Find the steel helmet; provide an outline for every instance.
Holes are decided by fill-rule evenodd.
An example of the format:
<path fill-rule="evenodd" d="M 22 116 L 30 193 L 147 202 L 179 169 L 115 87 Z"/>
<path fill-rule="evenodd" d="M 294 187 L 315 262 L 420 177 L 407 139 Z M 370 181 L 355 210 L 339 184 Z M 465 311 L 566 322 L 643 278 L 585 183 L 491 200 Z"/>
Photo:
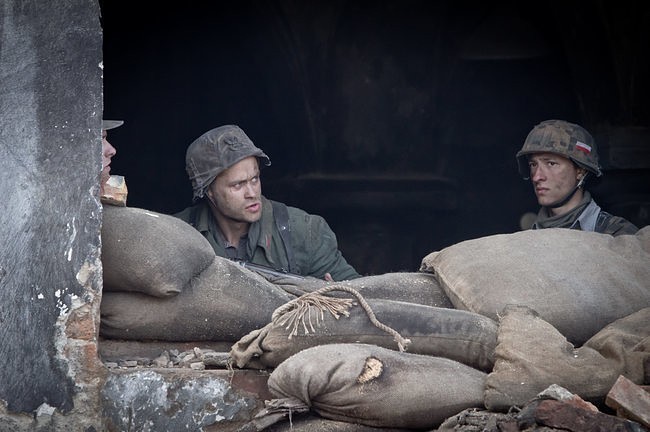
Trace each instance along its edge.
<path fill-rule="evenodd" d="M 527 155 L 542 152 L 554 153 L 570 159 L 577 165 L 600 177 L 602 173 L 599 164 L 596 146 L 593 138 L 589 132 L 579 125 L 560 120 L 547 120 L 537 124 L 528 135 L 521 150 L 516 155 L 519 171 L 524 179 L 528 179 L 530 175 Z"/>
<path fill-rule="evenodd" d="M 186 169 L 193 188 L 193 197 L 194 201 L 203 197 L 208 187 L 218 175 L 236 163 L 248 157 L 253 156 L 257 157 L 260 163 L 270 167 L 271 162 L 268 156 L 260 149 L 256 147 L 250 139 L 238 125 L 225 125 L 213 129 L 205 133 L 191 143 L 186 152 Z"/>
<path fill-rule="evenodd" d="M 121 120 L 102 120 L 102 130 L 108 130 L 116 128 L 122 126 L 125 122 Z"/>

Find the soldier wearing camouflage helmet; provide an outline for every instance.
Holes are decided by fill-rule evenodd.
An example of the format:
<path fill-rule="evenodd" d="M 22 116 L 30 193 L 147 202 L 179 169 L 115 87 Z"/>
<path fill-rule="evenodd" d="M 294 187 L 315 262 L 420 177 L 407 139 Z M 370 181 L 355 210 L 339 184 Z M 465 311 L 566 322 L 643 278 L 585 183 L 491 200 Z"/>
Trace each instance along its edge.
<path fill-rule="evenodd" d="M 192 185 L 195 204 L 174 215 L 194 226 L 205 236 L 214 249 L 217 255 L 282 271 L 329 280 L 345 280 L 360 277 L 354 268 L 348 264 L 338 249 L 336 236 L 322 217 L 309 214 L 300 209 L 264 198 L 261 191 L 260 165 L 270 166 L 271 162 L 268 156 L 252 142 L 242 129 L 235 125 L 224 125 L 208 131 L 195 140 L 188 148 L 186 154 L 186 170 Z"/>
<path fill-rule="evenodd" d="M 537 200 L 541 208 L 533 225 L 532 229 L 549 228 L 569 228 L 615 235 L 634 234 L 639 229 L 627 220 L 602 211 L 585 188 L 587 178 L 592 175 L 596 177 L 603 176 L 599 163 L 596 145 L 591 134 L 581 126 L 561 120 L 546 120 L 535 126 L 528 135 L 521 150 L 516 154 L 520 175 L 532 181 Z"/>

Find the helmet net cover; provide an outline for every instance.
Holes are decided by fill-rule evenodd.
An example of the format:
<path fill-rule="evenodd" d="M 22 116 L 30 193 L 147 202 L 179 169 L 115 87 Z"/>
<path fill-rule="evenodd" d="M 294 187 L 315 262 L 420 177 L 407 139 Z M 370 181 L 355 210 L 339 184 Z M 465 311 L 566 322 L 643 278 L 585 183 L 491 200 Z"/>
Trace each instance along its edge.
<path fill-rule="evenodd" d="M 528 155 L 536 153 L 554 153 L 570 159 L 577 165 L 600 177 L 602 173 L 599 163 L 597 150 L 594 139 L 588 131 L 579 125 L 560 120 L 548 120 L 542 122 L 534 127 L 527 137 L 522 148 L 516 155 L 519 172 L 525 180 L 531 176 L 528 161 Z"/>
<path fill-rule="evenodd" d="M 204 197 L 207 189 L 217 176 L 238 162 L 248 157 L 254 156 L 258 158 L 260 165 L 270 166 L 271 162 L 269 158 L 262 150 L 255 146 L 250 139 L 238 125 L 225 125 L 213 129 L 205 133 L 191 143 L 186 152 L 186 169 L 193 188 L 193 202 Z"/>

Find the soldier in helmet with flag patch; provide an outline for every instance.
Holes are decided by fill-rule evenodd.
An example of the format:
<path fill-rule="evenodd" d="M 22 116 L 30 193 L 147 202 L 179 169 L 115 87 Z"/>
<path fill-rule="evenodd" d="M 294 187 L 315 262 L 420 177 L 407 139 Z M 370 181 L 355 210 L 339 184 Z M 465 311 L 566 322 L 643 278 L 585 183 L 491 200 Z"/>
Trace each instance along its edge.
<path fill-rule="evenodd" d="M 594 140 L 590 133 L 581 126 L 561 120 L 546 120 L 535 126 L 528 135 L 521 150 L 516 155 L 520 174 L 526 179 L 530 179 L 541 208 L 533 225 L 532 229 L 553 228 L 566 228 L 603 233 L 613 235 L 633 234 L 639 231 L 637 227 L 623 218 L 611 215 L 600 208 L 585 189 L 586 179 L 592 175 L 598 177 L 602 175 Z"/>

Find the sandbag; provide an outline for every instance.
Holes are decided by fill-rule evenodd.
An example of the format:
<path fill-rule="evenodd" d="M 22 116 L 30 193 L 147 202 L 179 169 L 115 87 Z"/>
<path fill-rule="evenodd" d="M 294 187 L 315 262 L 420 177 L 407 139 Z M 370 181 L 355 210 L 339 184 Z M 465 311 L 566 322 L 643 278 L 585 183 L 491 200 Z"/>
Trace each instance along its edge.
<path fill-rule="evenodd" d="M 269 390 L 277 397 L 269 403 L 277 412 L 285 400 L 290 407 L 299 402 L 325 418 L 377 427 L 417 429 L 433 428 L 449 417 L 467 408 L 484 406 L 482 402 L 485 374 L 453 360 L 394 351 L 372 345 L 360 344 L 332 344 L 317 346 L 301 351 L 280 364 L 271 374 L 268 381 Z"/>
<path fill-rule="evenodd" d="M 434 273 L 448 296 L 456 308 L 471 311 L 496 319 L 499 312 L 508 304 L 526 305 L 537 311 L 543 319 L 555 327 L 574 344 L 580 345 L 608 324 L 650 305 L 650 227 L 645 227 L 636 234 L 613 237 L 609 235 L 561 228 L 523 231 L 512 234 L 495 235 L 462 242 L 425 256 L 420 270 Z"/>
<path fill-rule="evenodd" d="M 282 422 L 276 423 L 263 429 L 257 428 L 250 430 L 263 430 L 266 432 L 406 432 L 410 431 L 409 429 L 379 428 L 354 423 L 331 420 L 320 417 L 312 413 L 293 415 L 291 421 Z"/>
<path fill-rule="evenodd" d="M 103 220 L 101 232 L 102 244 L 101 254 L 103 269 L 103 292 L 115 291 L 138 292 L 158 297 L 168 297 L 180 293 L 189 283 L 191 279 L 199 274 L 211 264 L 215 255 L 214 251 L 207 240 L 189 224 L 175 217 L 138 208 L 105 205 L 103 209 Z"/>
<path fill-rule="evenodd" d="M 252 272 L 227 259 L 215 256 L 210 266 L 191 281 L 189 285 L 174 297 L 160 298 L 139 293 L 117 292 L 108 292 L 103 294 L 100 309 L 101 318 L 100 335 L 107 338 L 131 340 L 198 341 L 227 341 L 234 342 L 253 330 L 264 326 L 270 321 L 274 310 L 294 297 Z"/>
<path fill-rule="evenodd" d="M 380 299 L 393 300 L 443 308 L 453 308 L 452 304 L 445 292 L 434 275 L 422 272 L 395 272 L 378 275 L 365 276 L 348 281 L 330 282 L 310 277 L 302 279 L 287 277 L 268 277 L 269 281 L 281 286 L 287 291 L 299 296 L 311 292 L 333 285 L 352 288 L 368 299 Z M 348 295 L 343 293 L 333 292 L 329 295 L 343 297 Z"/>
<path fill-rule="evenodd" d="M 395 336 L 374 324 L 366 311 L 357 303 L 344 310 L 339 309 L 331 313 L 323 306 L 327 299 L 320 298 L 312 303 L 307 295 L 293 301 L 298 305 L 282 315 L 275 316 L 274 320 L 263 328 L 250 333 L 233 345 L 230 355 L 239 368 L 270 368 L 275 367 L 292 355 L 304 349 L 318 345 L 338 343 L 365 343 L 396 350 L 400 348 Z M 439 308 L 389 300 L 367 299 L 367 305 L 381 325 L 387 326 L 409 341 L 404 348 L 411 353 L 450 358 L 480 370 L 489 371 L 493 365 L 493 353 L 496 343 L 497 323 L 489 318 L 469 312 L 453 309 Z"/>
<path fill-rule="evenodd" d="M 619 376 L 623 375 L 637 384 L 642 384 L 644 377 L 644 362 L 650 358 L 650 308 L 646 308 L 614 322 L 607 326 L 577 349 L 556 329 L 544 320 L 533 310 L 524 306 L 509 306 L 503 311 L 499 327 L 494 370 L 486 377 L 485 404 L 488 409 L 505 411 L 514 406 L 522 406 L 552 384 L 556 384 L 585 399 L 599 402 L 604 398 Z"/>

